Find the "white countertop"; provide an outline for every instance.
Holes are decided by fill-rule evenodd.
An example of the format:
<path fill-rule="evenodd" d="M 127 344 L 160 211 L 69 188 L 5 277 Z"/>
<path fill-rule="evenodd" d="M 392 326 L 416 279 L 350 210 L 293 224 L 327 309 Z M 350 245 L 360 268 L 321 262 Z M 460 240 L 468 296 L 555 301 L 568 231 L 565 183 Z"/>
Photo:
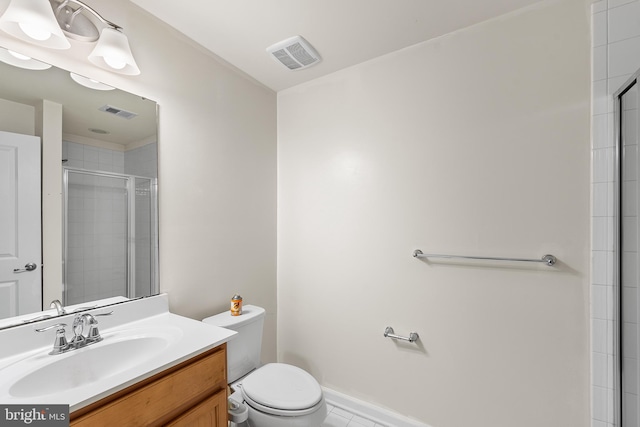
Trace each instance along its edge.
<path fill-rule="evenodd" d="M 40 333 L 35 332 L 34 328 L 41 328 L 58 323 L 67 323 L 67 339 L 74 335 L 70 332 L 73 315 L 66 316 L 0 331 L 0 339 L 4 344 L 0 350 L 0 401 L 4 404 L 69 404 L 72 412 L 222 344 L 230 339 L 236 332 L 173 314 L 169 312 L 167 295 L 159 295 L 109 307 L 90 310 L 92 314 L 114 311 L 112 315 L 97 318 L 103 341 L 83 348 L 58 355 L 50 355 L 55 335 L 55 329 Z M 84 369 L 106 374 L 96 381 L 84 379 L 80 385 L 66 387 L 63 391 L 52 390 L 51 378 L 42 378 L 46 383 L 38 384 L 38 375 L 31 375 L 28 384 L 33 384 L 36 396 L 26 396 L 15 391 L 17 381 L 51 363 L 56 363 L 55 375 L 59 384 L 73 383 L 65 375 L 71 376 L 75 370 L 80 375 Z M 148 353 L 128 356 L 124 359 L 113 358 L 115 366 L 108 366 L 111 360 L 102 362 L 105 366 L 92 365 L 93 349 L 100 351 L 99 347 L 112 345 L 124 336 L 127 340 L 138 341 L 138 353 Z M 155 347 L 145 350 L 145 335 L 165 337 L 169 343 L 160 349 Z"/>

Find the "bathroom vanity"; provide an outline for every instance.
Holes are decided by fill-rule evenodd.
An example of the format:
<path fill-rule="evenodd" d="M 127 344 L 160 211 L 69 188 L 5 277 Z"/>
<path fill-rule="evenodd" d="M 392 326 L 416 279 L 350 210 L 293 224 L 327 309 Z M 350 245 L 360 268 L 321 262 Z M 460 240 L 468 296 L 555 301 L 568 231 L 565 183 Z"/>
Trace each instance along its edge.
<path fill-rule="evenodd" d="M 102 339 L 94 343 L 55 354 L 54 340 L 64 326 L 75 325 L 78 317 L 92 318 L 84 314 L 71 314 L 0 331 L 0 339 L 13 345 L 0 348 L 0 401 L 6 404 L 69 404 L 71 426 L 152 426 L 157 425 L 186 426 L 227 426 L 227 342 L 236 332 L 169 313 L 167 295 L 159 295 L 108 307 L 90 310 L 90 314 L 98 319 Z M 66 335 L 72 343 L 76 337 L 66 329 Z"/>
<path fill-rule="evenodd" d="M 226 343 L 132 386 L 72 413 L 70 425 L 86 427 L 122 425 L 133 426 L 153 426 L 157 425 L 180 426 L 207 426 L 218 427 L 227 426 L 226 363 Z"/>

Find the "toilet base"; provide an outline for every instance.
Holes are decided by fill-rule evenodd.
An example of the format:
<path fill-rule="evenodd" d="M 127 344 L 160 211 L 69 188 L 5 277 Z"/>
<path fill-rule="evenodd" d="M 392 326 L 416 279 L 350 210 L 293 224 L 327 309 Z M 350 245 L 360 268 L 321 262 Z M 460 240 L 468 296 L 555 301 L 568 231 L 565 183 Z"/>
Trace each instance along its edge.
<path fill-rule="evenodd" d="M 228 400 L 228 419 L 231 426 L 236 426 L 249 425 L 245 422 L 248 420 L 248 407 L 239 401 L 230 397 Z"/>

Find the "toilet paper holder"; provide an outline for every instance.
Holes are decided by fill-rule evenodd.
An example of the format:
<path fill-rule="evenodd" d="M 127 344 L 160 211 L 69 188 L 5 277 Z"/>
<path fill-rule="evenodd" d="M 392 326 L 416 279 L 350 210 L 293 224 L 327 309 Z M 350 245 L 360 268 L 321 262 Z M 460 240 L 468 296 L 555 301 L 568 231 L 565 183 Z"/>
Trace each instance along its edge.
<path fill-rule="evenodd" d="M 385 329 L 384 333 L 384 337 L 408 341 L 412 343 L 418 340 L 419 336 L 417 332 L 410 332 L 409 337 L 400 336 L 395 334 L 393 328 L 389 326 Z"/>

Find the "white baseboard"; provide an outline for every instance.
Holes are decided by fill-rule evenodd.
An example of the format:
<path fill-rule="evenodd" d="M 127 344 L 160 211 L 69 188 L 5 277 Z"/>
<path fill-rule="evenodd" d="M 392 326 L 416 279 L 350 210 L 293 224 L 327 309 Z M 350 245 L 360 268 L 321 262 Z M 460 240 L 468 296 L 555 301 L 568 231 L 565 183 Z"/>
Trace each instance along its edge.
<path fill-rule="evenodd" d="M 393 412 L 376 406 L 364 401 L 356 399 L 342 393 L 323 387 L 322 387 L 325 399 L 328 404 L 335 406 L 370 420 L 378 424 L 391 427 L 431 427 L 425 424 Z"/>

